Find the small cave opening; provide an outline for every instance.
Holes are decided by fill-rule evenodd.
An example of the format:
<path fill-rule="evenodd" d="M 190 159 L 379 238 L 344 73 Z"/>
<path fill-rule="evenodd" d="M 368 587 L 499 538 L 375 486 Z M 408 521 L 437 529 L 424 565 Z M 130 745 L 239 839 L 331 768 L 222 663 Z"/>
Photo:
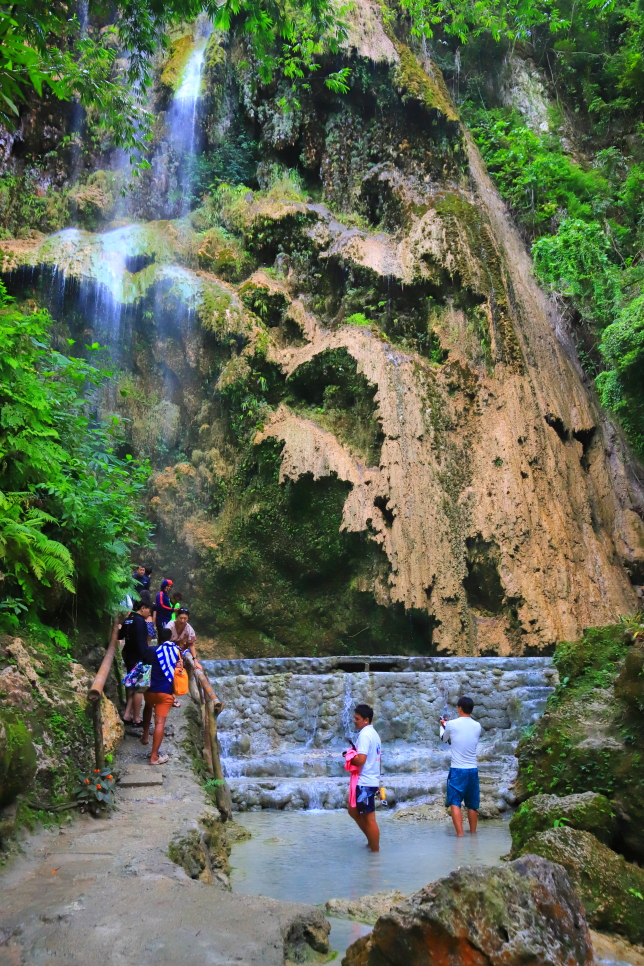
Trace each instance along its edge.
<path fill-rule="evenodd" d="M 498 568 L 498 547 L 491 541 L 485 541 L 479 533 L 477 536 L 468 538 L 466 542 L 466 556 L 467 576 L 463 579 L 463 584 L 470 606 L 479 611 L 487 614 L 498 615 L 504 611 L 505 595 Z"/>
<path fill-rule="evenodd" d="M 589 452 L 596 434 L 596 426 L 590 428 L 579 430 L 573 432 L 573 438 L 582 444 L 582 454 L 580 458 L 580 463 L 583 469 L 588 471 L 590 466 L 589 456 Z"/>
<path fill-rule="evenodd" d="M 386 525 L 390 528 L 393 524 L 395 518 L 395 514 L 389 504 L 389 497 L 379 496 L 374 499 L 374 506 L 380 510 Z"/>
<path fill-rule="evenodd" d="M 125 267 L 128 272 L 132 274 L 136 274 L 146 268 L 155 263 L 156 259 L 156 253 L 151 254 L 142 254 L 130 256 L 125 256 L 124 261 Z"/>
<path fill-rule="evenodd" d="M 270 328 L 280 325 L 289 302 L 286 294 L 278 290 L 273 292 L 267 285 L 249 285 L 242 286 L 240 292 L 241 298 L 245 306 L 256 315 Z"/>
<path fill-rule="evenodd" d="M 544 417 L 547 424 L 555 431 L 562 442 L 565 443 L 569 442 L 570 435 L 564 424 L 562 419 L 560 417 L 548 412 Z"/>

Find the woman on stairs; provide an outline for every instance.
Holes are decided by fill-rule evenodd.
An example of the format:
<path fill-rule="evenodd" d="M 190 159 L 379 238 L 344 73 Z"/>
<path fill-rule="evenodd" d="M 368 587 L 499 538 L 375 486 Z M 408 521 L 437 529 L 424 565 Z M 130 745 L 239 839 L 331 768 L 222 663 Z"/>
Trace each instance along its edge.
<path fill-rule="evenodd" d="M 174 702 L 174 675 L 176 666 L 180 659 L 180 651 L 178 646 L 170 641 L 170 632 L 164 629 L 159 632 L 161 642 L 155 647 L 148 647 L 144 658 L 145 662 L 151 665 L 150 687 L 144 696 L 145 705 L 143 717 L 143 733 L 140 742 L 146 746 L 149 742 L 149 733 L 153 710 L 155 719 L 150 758 L 150 765 L 163 764 L 168 761 L 168 754 L 160 754 L 160 748 L 164 735 L 166 718 Z"/>

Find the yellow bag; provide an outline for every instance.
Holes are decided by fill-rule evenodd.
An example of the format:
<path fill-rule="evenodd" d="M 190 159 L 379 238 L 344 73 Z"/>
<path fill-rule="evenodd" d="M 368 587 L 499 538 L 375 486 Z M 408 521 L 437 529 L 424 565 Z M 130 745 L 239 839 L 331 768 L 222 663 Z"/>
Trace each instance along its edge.
<path fill-rule="evenodd" d="M 183 661 L 180 658 L 175 667 L 174 674 L 174 680 L 173 691 L 175 695 L 184 695 L 188 693 L 189 687 L 188 675 L 183 665 Z"/>

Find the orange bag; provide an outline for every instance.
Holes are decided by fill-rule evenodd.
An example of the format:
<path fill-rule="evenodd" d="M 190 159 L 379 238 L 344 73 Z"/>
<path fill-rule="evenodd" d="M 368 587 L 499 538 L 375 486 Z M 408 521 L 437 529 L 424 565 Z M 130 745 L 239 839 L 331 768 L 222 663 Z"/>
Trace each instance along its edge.
<path fill-rule="evenodd" d="M 189 687 L 188 675 L 184 667 L 183 662 L 180 657 L 175 667 L 174 678 L 173 691 L 175 695 L 184 695 L 188 693 Z"/>

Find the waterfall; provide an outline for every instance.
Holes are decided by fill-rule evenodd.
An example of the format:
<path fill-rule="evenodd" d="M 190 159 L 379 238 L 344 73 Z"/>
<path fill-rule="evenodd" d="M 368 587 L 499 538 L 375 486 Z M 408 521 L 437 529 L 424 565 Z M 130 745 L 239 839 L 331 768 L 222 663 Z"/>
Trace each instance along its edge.
<path fill-rule="evenodd" d="M 176 213 L 183 217 L 190 210 L 194 177 L 196 156 L 200 145 L 198 107 L 202 93 L 202 77 L 207 44 L 211 28 L 210 23 L 203 25 L 201 34 L 197 39 L 178 83 L 166 120 L 170 147 L 176 154 L 178 159 L 177 182 L 178 200 L 170 195 L 167 201 L 168 217 Z"/>
<path fill-rule="evenodd" d="M 484 815 L 498 815 L 514 804 L 512 785 L 516 772 L 515 748 L 519 738 L 541 713 L 558 677 L 550 658 L 415 658 L 378 656 L 348 660 L 336 658 L 292 658 L 203 662 L 225 707 L 219 717 L 223 764 L 237 809 L 270 808 L 338 808 L 344 806 L 348 781 L 341 752 L 347 748 L 347 735 L 353 733 L 353 708 L 363 700 L 374 706 L 374 723 L 383 741 L 383 775 L 390 803 L 440 801 L 449 765 L 449 749 L 439 741 L 439 719 L 445 712 L 454 717 L 459 693 L 471 694 L 475 703 L 474 715 L 484 729 L 479 751 Z"/>

